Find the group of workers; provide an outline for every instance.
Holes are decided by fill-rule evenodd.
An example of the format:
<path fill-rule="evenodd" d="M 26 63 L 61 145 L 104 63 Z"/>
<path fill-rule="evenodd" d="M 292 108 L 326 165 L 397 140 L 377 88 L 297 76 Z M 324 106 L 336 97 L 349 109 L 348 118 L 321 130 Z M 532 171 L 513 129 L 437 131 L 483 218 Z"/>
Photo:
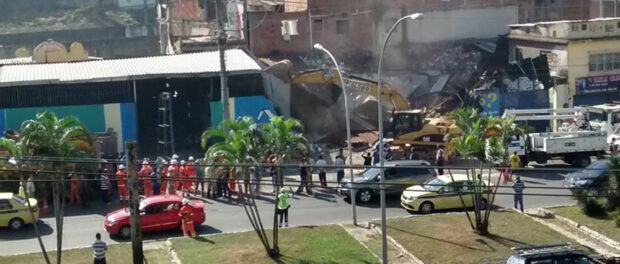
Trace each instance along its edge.
<path fill-rule="evenodd" d="M 175 194 L 180 191 L 184 194 L 193 193 L 196 180 L 196 170 L 194 157 L 190 156 L 187 162 L 183 159 L 179 164 L 178 160 L 179 156 L 175 154 L 170 161 L 164 161 L 163 165 L 156 170 L 152 167 L 150 162 L 146 158 L 142 163 L 142 165 L 138 172 L 138 177 L 142 184 L 145 197 L 161 194 Z M 129 196 L 127 182 L 127 168 L 121 163 L 115 173 L 120 202 L 129 202 Z M 102 191 L 107 192 L 109 189 L 109 183 L 104 183 L 103 180 L 108 181 L 108 170 L 104 169 L 102 177 Z"/>

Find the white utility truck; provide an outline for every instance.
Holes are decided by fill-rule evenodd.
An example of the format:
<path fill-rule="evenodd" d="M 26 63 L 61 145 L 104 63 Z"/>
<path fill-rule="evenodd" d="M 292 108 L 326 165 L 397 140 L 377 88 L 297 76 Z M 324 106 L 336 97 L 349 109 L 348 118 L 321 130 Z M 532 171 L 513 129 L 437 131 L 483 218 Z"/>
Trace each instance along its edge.
<path fill-rule="evenodd" d="M 510 154 L 516 152 L 521 158 L 524 167 L 530 160 L 542 164 L 546 163 L 548 159 L 559 157 L 565 162 L 575 166 L 584 167 L 590 165 L 592 156 L 599 156 L 605 153 L 608 148 L 607 137 L 607 132 L 600 127 L 591 125 L 588 121 L 587 116 L 588 112 L 586 108 L 576 108 L 546 109 L 531 109 L 505 110 L 503 117 L 506 118 L 514 117 L 516 122 L 536 120 L 558 120 L 562 122 L 556 132 L 530 133 L 524 137 L 518 136 L 514 136 L 508 148 Z"/>

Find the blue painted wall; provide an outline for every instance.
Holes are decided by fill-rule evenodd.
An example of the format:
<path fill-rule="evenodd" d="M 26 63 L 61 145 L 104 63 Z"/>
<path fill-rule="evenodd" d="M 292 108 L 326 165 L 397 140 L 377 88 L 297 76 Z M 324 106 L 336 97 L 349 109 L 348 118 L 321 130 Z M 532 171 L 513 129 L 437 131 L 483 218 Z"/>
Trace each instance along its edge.
<path fill-rule="evenodd" d="M 122 138 L 123 142 L 130 140 L 137 140 L 138 136 L 137 129 L 137 122 L 136 105 L 133 103 L 121 103 L 120 107 L 121 109 L 121 121 L 123 133 Z M 123 148 L 124 150 L 124 143 Z"/>

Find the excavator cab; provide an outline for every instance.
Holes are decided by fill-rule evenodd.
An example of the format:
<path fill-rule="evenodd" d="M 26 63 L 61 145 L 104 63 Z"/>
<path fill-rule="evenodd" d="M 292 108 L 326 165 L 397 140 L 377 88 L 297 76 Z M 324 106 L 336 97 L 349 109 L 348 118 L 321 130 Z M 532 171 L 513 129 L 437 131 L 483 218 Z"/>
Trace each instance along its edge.
<path fill-rule="evenodd" d="M 408 133 L 415 132 L 421 130 L 424 126 L 424 113 L 420 110 L 408 110 L 406 111 L 398 111 L 393 113 L 391 119 L 390 131 L 392 135 L 390 137 L 396 138 L 400 136 Z"/>

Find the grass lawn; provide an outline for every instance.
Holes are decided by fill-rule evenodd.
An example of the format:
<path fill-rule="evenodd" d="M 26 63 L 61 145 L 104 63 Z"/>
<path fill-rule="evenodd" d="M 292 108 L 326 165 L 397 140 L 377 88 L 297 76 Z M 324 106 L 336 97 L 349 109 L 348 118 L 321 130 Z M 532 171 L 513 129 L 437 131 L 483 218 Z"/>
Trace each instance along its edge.
<path fill-rule="evenodd" d="M 552 208 L 551 210 L 558 215 L 572 220 L 595 231 L 600 233 L 616 241 L 620 241 L 620 228 L 616 227 L 614 220 L 610 217 L 601 217 L 601 218 L 586 216 L 578 206 L 568 206 L 566 207 Z"/>
<path fill-rule="evenodd" d="M 355 240 L 339 226 L 331 225 L 331 226 L 287 228 L 280 230 L 279 241 L 281 256 L 278 262 L 268 257 L 264 248 L 255 232 L 248 232 L 207 236 L 195 240 L 186 238 L 172 240 L 172 248 L 177 254 L 182 263 L 241 263 L 245 264 L 258 263 L 301 263 L 305 264 L 320 263 L 379 263 L 377 259 L 366 249 Z"/>
<path fill-rule="evenodd" d="M 106 259 L 108 264 L 113 263 L 131 263 L 132 261 L 131 244 L 116 244 L 114 245 L 109 245 L 106 254 Z M 84 248 L 82 249 L 75 249 L 63 251 L 62 258 L 62 264 L 93 264 L 92 253 L 92 249 L 88 248 Z M 9 256 L 0 256 L 0 263 L 12 263 L 45 264 L 45 259 L 41 253 L 33 253 L 28 254 Z M 170 258 L 165 250 L 161 249 L 162 250 L 145 250 L 144 253 L 145 257 L 149 264 L 167 264 L 171 263 Z M 56 252 L 47 252 L 51 262 L 56 264 Z"/>
<path fill-rule="evenodd" d="M 470 225 L 464 213 L 454 214 L 443 214 L 388 220 L 388 234 L 414 255 L 426 263 L 503 263 L 514 252 L 509 248 L 517 246 L 566 242 L 570 242 L 577 246 L 577 243 L 537 222 L 536 222 L 521 214 L 509 211 L 500 212 L 496 211 L 491 213 L 490 224 L 490 231 L 493 235 L 486 237 L 480 236 L 472 232 Z"/>

